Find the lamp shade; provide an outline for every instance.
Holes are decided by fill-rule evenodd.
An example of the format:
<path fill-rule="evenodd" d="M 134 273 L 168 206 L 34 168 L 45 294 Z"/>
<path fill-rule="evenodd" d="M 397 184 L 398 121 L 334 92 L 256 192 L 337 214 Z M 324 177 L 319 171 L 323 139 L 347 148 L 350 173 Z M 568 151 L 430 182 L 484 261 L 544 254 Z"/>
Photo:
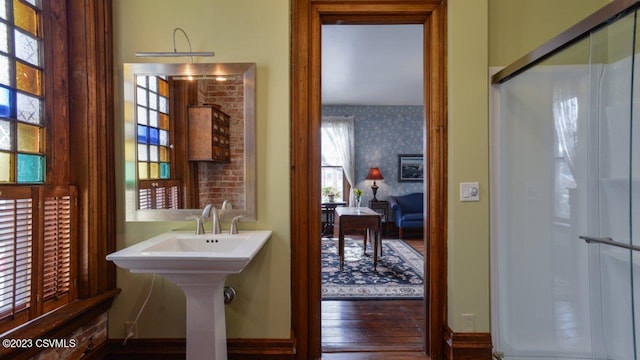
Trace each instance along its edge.
<path fill-rule="evenodd" d="M 377 167 L 373 167 L 371 168 L 370 168 L 369 172 L 366 178 L 366 180 L 384 180 L 384 179 L 379 168 Z"/>

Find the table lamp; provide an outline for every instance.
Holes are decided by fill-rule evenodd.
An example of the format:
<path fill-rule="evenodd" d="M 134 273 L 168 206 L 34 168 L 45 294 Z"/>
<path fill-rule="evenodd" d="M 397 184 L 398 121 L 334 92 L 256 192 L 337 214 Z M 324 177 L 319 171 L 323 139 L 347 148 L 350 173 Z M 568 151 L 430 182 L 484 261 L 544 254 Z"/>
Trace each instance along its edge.
<path fill-rule="evenodd" d="M 373 197 L 372 201 L 379 201 L 376 197 L 376 192 L 377 194 L 378 187 L 376 183 L 376 180 L 384 180 L 379 168 L 377 167 L 374 167 L 370 168 L 369 172 L 365 180 L 373 180 L 373 184 L 371 188 L 373 192 Z"/>

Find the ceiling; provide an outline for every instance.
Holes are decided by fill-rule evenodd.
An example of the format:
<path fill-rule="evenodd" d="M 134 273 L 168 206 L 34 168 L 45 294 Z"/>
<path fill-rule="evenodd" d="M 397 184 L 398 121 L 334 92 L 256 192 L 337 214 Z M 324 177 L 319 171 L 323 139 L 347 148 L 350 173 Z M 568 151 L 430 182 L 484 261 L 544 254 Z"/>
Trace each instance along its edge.
<path fill-rule="evenodd" d="M 423 41 L 423 25 L 322 25 L 322 105 L 423 105 Z"/>

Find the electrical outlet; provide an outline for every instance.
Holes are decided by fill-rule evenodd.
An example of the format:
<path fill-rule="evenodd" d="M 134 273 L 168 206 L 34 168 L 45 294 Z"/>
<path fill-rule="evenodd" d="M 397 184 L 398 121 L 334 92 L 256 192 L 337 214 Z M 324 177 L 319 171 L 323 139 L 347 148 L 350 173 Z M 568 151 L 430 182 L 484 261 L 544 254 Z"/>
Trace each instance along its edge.
<path fill-rule="evenodd" d="M 132 338 L 136 338 L 137 336 L 137 327 L 135 322 L 125 322 L 125 337 L 129 337 L 129 334 L 133 334 L 131 336 Z"/>
<path fill-rule="evenodd" d="M 462 313 L 461 316 L 462 323 L 461 327 L 461 331 L 464 332 L 474 332 L 475 330 L 475 314 L 471 313 Z"/>

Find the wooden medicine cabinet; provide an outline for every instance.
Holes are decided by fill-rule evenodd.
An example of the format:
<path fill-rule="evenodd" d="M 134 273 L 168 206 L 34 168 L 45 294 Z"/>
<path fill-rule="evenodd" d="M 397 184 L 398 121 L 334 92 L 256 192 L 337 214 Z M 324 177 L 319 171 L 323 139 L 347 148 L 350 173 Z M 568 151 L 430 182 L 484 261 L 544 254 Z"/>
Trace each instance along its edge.
<path fill-rule="evenodd" d="M 215 105 L 193 105 L 188 107 L 188 157 L 190 161 L 209 161 L 221 163 L 230 163 L 230 116 L 220 110 L 220 107 Z"/>

